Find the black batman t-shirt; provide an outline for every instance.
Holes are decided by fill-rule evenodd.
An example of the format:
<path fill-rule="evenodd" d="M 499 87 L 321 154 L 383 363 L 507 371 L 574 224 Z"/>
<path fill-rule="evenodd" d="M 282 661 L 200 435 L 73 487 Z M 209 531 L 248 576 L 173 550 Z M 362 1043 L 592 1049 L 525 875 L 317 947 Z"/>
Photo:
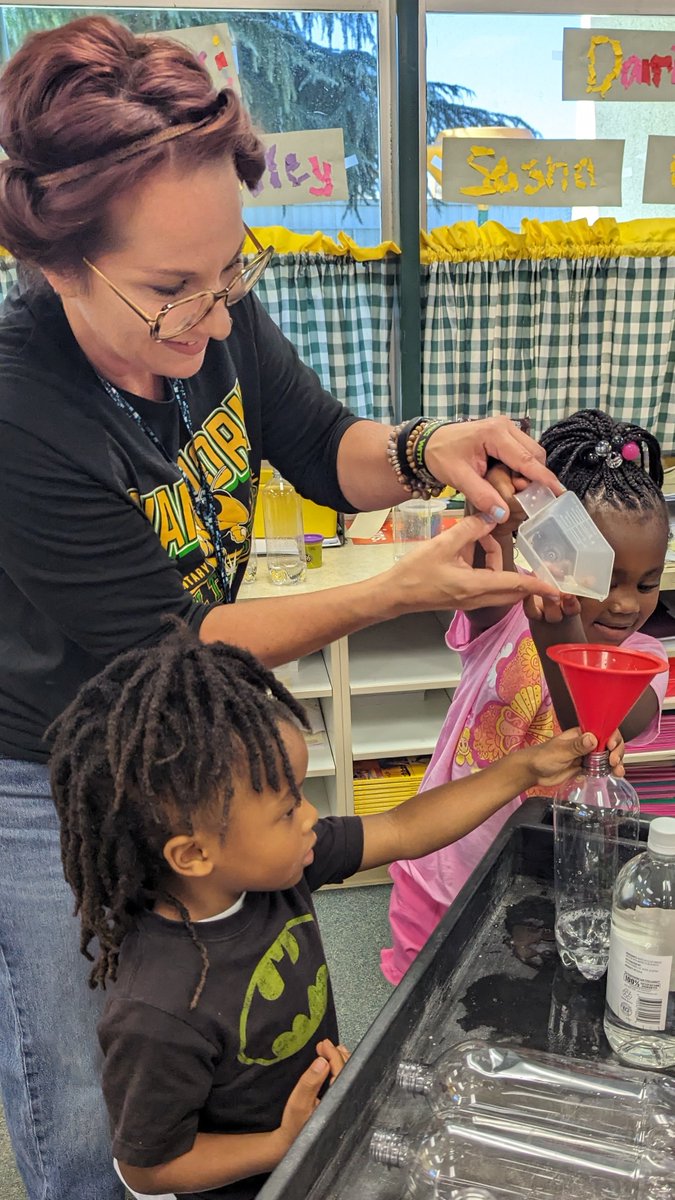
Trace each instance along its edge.
<path fill-rule="evenodd" d="M 329 395 L 252 295 L 233 308 L 233 332 L 225 342 L 210 341 L 201 370 L 185 383 L 194 438 L 185 429 L 175 399 L 158 402 L 126 396 L 161 442 L 171 462 L 131 417 L 111 400 L 76 343 L 57 297 L 49 290 L 22 293 L 16 288 L 0 308 L 0 755 L 43 762 L 48 756 L 43 733 L 85 682 L 121 651 L 154 643 L 163 635 L 162 616 L 173 613 L 198 629 L 209 606 L 223 601 L 212 543 L 196 513 L 178 461 L 198 492 L 202 473 L 214 493 L 235 597 L 249 552 L 250 522 L 262 457 L 268 458 L 306 497 L 340 510 L 349 508 L 337 482 L 337 450 L 343 434 L 356 418 Z"/>
<path fill-rule="evenodd" d="M 338 1032 L 330 980 L 310 892 L 325 883 L 340 882 L 359 868 L 363 851 L 363 831 L 360 817 L 323 819 L 318 823 L 314 860 L 297 887 L 280 892 L 247 894 L 241 911 L 213 921 L 195 923 L 196 934 L 206 947 L 210 964 L 205 985 L 195 1010 L 188 1007 L 203 968 L 200 953 L 185 926 L 148 912 L 123 943 L 117 980 L 98 1029 L 104 1055 L 103 1086 L 112 1129 L 114 1156 L 131 1166 L 148 1167 L 170 1161 L 191 1149 L 198 1132 L 253 1133 L 277 1129 L 287 1100 L 299 1078 L 316 1056 L 315 1043 L 327 1037 L 337 1044 Z M 252 1200 L 265 1179 L 258 1175 L 209 1192 L 181 1193 L 185 1200 Z"/>

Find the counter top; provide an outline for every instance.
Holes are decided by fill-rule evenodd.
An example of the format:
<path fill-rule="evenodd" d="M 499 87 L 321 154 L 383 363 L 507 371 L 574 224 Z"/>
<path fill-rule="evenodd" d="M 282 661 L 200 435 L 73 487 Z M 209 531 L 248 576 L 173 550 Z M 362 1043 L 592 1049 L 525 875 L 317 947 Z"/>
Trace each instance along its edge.
<path fill-rule="evenodd" d="M 386 570 L 394 564 L 394 547 L 392 543 L 356 545 L 347 540 L 342 547 L 323 548 L 323 565 L 319 568 L 308 570 L 304 582 L 287 586 L 274 585 L 269 578 L 264 554 L 258 557 L 257 578 L 252 584 L 243 585 L 239 593 L 239 600 L 287 595 L 320 591 L 328 588 L 362 581 Z M 661 590 L 666 591 L 675 590 L 675 563 L 668 563 L 662 575 Z"/>

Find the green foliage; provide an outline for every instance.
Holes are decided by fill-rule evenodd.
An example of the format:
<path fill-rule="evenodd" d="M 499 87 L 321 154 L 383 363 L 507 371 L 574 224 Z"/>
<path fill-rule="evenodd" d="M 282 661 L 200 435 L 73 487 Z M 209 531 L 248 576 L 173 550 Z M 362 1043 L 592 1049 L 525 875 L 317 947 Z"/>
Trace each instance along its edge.
<path fill-rule="evenodd" d="M 170 31 L 191 26 L 226 21 L 236 44 L 244 98 L 258 126 L 265 132 L 341 127 L 344 132 L 346 157 L 354 156 L 357 164 L 348 171 L 350 193 L 349 208 L 356 211 L 360 201 L 376 201 L 379 195 L 379 150 L 376 16 L 371 13 L 345 12 L 239 12 L 215 10 L 107 9 L 111 15 L 117 15 L 135 32 Z M 473 107 L 470 103 L 473 92 L 457 85 L 429 82 L 427 90 L 428 136 L 431 143 L 441 129 L 465 126 L 506 125 L 529 128 L 520 118 Z M 7 6 L 0 9 L 0 32 L 5 50 L 12 54 L 32 30 L 51 28 L 95 10 Z"/>

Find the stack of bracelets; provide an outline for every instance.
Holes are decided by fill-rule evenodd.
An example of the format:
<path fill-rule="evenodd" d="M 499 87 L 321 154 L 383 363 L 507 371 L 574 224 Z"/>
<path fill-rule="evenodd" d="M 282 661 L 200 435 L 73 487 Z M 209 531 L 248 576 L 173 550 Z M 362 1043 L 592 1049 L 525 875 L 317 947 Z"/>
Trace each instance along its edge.
<path fill-rule="evenodd" d="M 440 495 L 446 485 L 434 477 L 426 468 L 424 455 L 429 439 L 436 430 L 446 425 L 453 423 L 446 420 L 434 420 L 419 416 L 392 428 L 389 438 L 387 452 L 387 457 L 399 483 L 414 498 L 426 500 Z"/>

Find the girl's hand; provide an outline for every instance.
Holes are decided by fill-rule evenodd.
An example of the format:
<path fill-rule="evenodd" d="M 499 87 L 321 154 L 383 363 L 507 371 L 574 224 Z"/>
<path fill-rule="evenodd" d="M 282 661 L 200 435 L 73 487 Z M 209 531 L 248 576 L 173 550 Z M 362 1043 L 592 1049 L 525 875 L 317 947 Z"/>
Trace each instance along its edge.
<path fill-rule="evenodd" d="M 472 422 L 443 426 L 433 433 L 428 442 L 425 452 L 426 467 L 437 479 L 449 484 L 465 495 L 467 500 L 477 510 L 491 515 L 500 523 L 507 519 L 508 511 L 499 492 L 486 478 L 489 458 L 493 458 L 526 480 L 539 482 L 550 488 L 557 496 L 564 490 L 555 476 L 545 466 L 546 455 L 539 444 L 522 431 L 515 422 L 506 417 L 497 416 Z"/>
<path fill-rule="evenodd" d="M 579 727 L 565 732 L 549 741 L 523 751 L 529 757 L 533 775 L 530 787 L 543 786 L 547 788 L 559 786 L 574 776 L 582 765 L 582 759 L 597 748 L 597 740 L 592 733 L 582 734 Z M 624 746 L 621 736 L 617 731 L 609 741 L 610 763 L 614 774 L 623 775 L 625 770 L 622 765 Z"/>
<path fill-rule="evenodd" d="M 524 608 L 525 614 L 530 622 L 540 622 L 544 624 L 557 624 L 568 618 L 580 617 L 581 607 L 578 597 L 572 595 L 564 594 L 557 599 L 547 597 L 531 596 L 525 601 Z"/>
<path fill-rule="evenodd" d="M 486 475 L 486 481 L 490 483 L 499 494 L 508 511 L 508 517 L 495 529 L 495 536 L 499 539 L 513 537 L 522 523 L 526 518 L 526 514 L 518 502 L 517 498 L 518 490 L 517 483 L 521 488 L 529 482 L 520 478 L 516 479 L 511 471 L 502 464 L 497 464 L 489 469 Z M 467 502 L 467 513 L 476 512 L 474 506 Z"/>
<path fill-rule="evenodd" d="M 481 515 L 465 517 L 454 526 L 409 553 L 392 568 L 376 578 L 375 586 L 386 589 L 386 605 L 390 605 L 393 595 L 398 613 L 454 608 L 466 611 L 492 606 L 516 604 L 530 595 L 559 596 L 554 587 L 536 577 L 503 570 L 501 550 L 495 538 L 490 535 L 495 526 Z M 485 553 L 486 568 L 473 569 L 472 564 L 476 542 L 481 545 Z"/>

